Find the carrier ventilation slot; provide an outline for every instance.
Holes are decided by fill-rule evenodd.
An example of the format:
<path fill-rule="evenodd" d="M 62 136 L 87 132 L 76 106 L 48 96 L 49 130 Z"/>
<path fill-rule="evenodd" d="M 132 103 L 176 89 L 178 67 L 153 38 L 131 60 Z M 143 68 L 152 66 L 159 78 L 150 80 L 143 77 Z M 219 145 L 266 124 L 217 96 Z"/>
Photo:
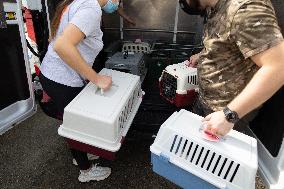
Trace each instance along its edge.
<path fill-rule="evenodd" d="M 138 44 L 127 44 L 129 45 L 124 45 L 123 48 L 124 51 L 128 51 L 137 53 L 141 52 L 142 53 L 146 53 L 150 51 L 150 48 L 149 47 L 144 45 L 145 46 Z"/>
<path fill-rule="evenodd" d="M 185 159 L 189 163 L 193 164 L 201 169 L 205 171 L 210 172 L 216 176 L 217 176 L 232 183 L 238 172 L 240 166 L 241 165 L 217 153 L 202 146 L 182 137 L 177 136 L 179 135 L 174 135 L 171 145 L 170 152 L 179 157 Z"/>
<path fill-rule="evenodd" d="M 197 85 L 198 85 L 197 79 L 197 75 L 193 75 L 191 76 L 190 77 L 190 84 Z"/>
<path fill-rule="evenodd" d="M 235 161 L 231 161 L 231 162 L 225 174 L 223 179 L 225 179 L 226 180 L 229 173 L 231 169 L 234 162 Z"/>
<path fill-rule="evenodd" d="M 240 164 L 238 164 L 234 171 L 234 172 L 230 180 L 230 182 L 234 182 L 233 181 L 237 172 L 239 168 Z"/>
<path fill-rule="evenodd" d="M 205 157 L 203 160 L 203 162 L 201 166 L 201 168 L 203 168 L 206 161 L 209 153 L 210 151 L 211 150 L 207 150 Z"/>
<path fill-rule="evenodd" d="M 191 142 L 190 144 L 190 148 L 189 146 L 186 156 L 186 159 L 188 159 L 189 154 L 193 145 L 193 142 Z"/>
<path fill-rule="evenodd" d="M 217 167 L 220 161 L 221 157 L 221 156 L 220 154 L 215 165 L 212 172 L 214 174 Z"/>
<path fill-rule="evenodd" d="M 137 87 L 134 91 L 132 95 L 128 100 L 126 105 L 123 109 L 123 110 L 120 115 L 118 122 L 120 129 L 124 128 L 125 123 L 128 119 L 129 116 L 132 111 L 133 107 L 133 105 L 135 105 L 136 100 L 139 96 L 139 88 Z"/>
<path fill-rule="evenodd" d="M 226 157 L 225 159 L 218 174 L 218 176 L 220 176 L 223 170 L 224 166 L 225 166 L 228 159 Z"/>
<path fill-rule="evenodd" d="M 191 158 L 190 162 L 192 162 L 195 156 L 197 150 L 199 146 L 200 145 L 196 145 L 195 149 Z"/>
<path fill-rule="evenodd" d="M 178 145 L 176 149 L 175 153 L 176 155 L 178 151 L 182 141 L 182 136 L 179 141 Z"/>
<path fill-rule="evenodd" d="M 188 142 L 187 138 L 184 144 L 181 152 L 180 156 L 181 158 L 185 150 L 185 148 Z"/>
<path fill-rule="evenodd" d="M 202 148 L 199 155 L 197 160 L 195 164 L 198 165 L 200 158 L 204 150 L 204 147 L 202 147 Z"/>
<path fill-rule="evenodd" d="M 216 154 L 215 151 L 212 156 L 206 169 L 208 171 L 214 158 Z"/>
<path fill-rule="evenodd" d="M 170 152 L 172 152 L 177 138 L 178 136 L 179 135 L 175 135 L 173 142 L 171 147 Z"/>

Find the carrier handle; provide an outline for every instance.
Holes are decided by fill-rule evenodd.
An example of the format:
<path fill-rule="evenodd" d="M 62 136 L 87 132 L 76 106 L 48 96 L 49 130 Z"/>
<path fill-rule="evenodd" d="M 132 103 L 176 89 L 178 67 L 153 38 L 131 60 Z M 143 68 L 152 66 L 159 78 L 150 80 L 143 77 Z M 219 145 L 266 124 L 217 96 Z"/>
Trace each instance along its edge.
<path fill-rule="evenodd" d="M 118 64 L 114 65 L 114 67 L 126 67 L 126 65 L 124 64 Z"/>
<path fill-rule="evenodd" d="M 206 140 L 213 142 L 218 142 L 224 138 L 218 135 L 216 135 L 206 130 L 206 125 L 202 124 L 199 129 L 199 131 L 201 134 L 202 138 L 204 138 Z"/>
<path fill-rule="evenodd" d="M 219 139 L 214 142 L 226 142 L 226 140 L 233 139 L 235 139 L 233 137 L 228 134 L 225 136 L 215 136 L 219 138 Z M 202 124 L 199 129 L 200 133 L 204 132 L 205 130 L 206 125 Z"/>
<path fill-rule="evenodd" d="M 123 54 L 123 58 L 126 59 L 127 59 L 129 54 L 128 51 L 125 51 Z"/>
<path fill-rule="evenodd" d="M 103 96 L 105 92 L 102 88 L 97 87 L 96 92 L 96 94 L 99 89 L 102 96 Z M 118 85 L 114 83 L 113 82 L 111 86 L 108 90 L 112 89 L 110 88 L 112 87 L 118 87 Z"/>

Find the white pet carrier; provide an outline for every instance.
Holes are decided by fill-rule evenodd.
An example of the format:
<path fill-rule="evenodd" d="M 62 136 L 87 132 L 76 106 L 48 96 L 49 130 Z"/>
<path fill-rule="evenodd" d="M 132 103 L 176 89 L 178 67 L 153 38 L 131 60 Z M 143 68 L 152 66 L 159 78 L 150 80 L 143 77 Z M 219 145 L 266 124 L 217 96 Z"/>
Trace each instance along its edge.
<path fill-rule="evenodd" d="M 140 81 L 143 82 L 147 72 L 147 70 L 145 62 L 145 57 L 143 53 L 126 53 L 118 52 L 116 53 L 106 61 L 105 66 L 106 68 L 120 71 L 124 72 L 129 73 L 140 76 Z"/>
<path fill-rule="evenodd" d="M 101 94 L 101 90 L 96 85 L 89 83 L 73 101 L 65 108 L 64 113 L 63 122 L 58 131 L 61 136 L 109 151 L 111 152 L 115 152 L 119 150 L 121 145 L 121 141 L 127 133 L 142 100 L 142 94 L 139 77 L 135 75 L 107 69 L 104 68 L 99 74 L 111 76 L 113 81 L 112 87 L 107 91 Z"/>
<path fill-rule="evenodd" d="M 123 45 L 122 50 L 123 52 L 128 51 L 128 52 L 143 53 L 147 54 L 151 53 L 151 47 L 149 43 L 145 42 L 140 42 L 136 43 L 132 42 L 125 42 Z"/>
<path fill-rule="evenodd" d="M 186 106 L 191 104 L 194 100 L 197 95 L 198 91 L 197 68 L 195 68 L 187 66 L 186 61 L 185 62 L 177 64 L 167 66 L 165 70 L 163 72 L 159 80 L 160 86 L 160 95 L 173 104 L 174 104 L 178 107 Z"/>
<path fill-rule="evenodd" d="M 244 189 L 251 189 L 255 188 L 255 178 L 258 166 L 257 155 L 257 143 L 255 139 L 233 130 L 223 139 L 218 142 L 211 142 L 202 138 L 202 131 L 200 130 L 202 117 L 182 109 L 181 111 L 175 113 L 162 125 L 154 142 L 150 149 L 152 153 L 152 161 L 154 171 L 184 188 L 197 189 L 201 188 Z"/>
<path fill-rule="evenodd" d="M 258 139 L 258 143 L 259 149 L 258 148 L 259 158 L 259 165 L 260 169 L 259 170 L 260 174 L 263 179 L 265 184 L 268 188 L 269 189 L 283 189 L 284 187 L 284 137 L 282 143 L 282 144 L 278 154 L 276 157 L 273 157 L 263 144 Z"/>

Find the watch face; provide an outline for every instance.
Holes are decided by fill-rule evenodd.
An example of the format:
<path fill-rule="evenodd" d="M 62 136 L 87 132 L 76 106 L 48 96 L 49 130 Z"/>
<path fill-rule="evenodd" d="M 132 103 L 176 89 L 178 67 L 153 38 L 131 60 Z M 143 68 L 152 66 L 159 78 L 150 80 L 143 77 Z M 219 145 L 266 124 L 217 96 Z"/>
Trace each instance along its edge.
<path fill-rule="evenodd" d="M 228 115 L 228 119 L 234 121 L 236 119 L 236 115 L 233 113 L 229 113 Z"/>
<path fill-rule="evenodd" d="M 238 114 L 236 112 L 229 110 L 231 109 L 226 108 L 222 111 L 224 111 L 225 116 L 227 120 L 228 121 L 232 123 L 236 123 L 239 119 Z"/>
<path fill-rule="evenodd" d="M 238 121 L 238 117 L 236 113 L 234 112 L 230 112 L 227 116 L 228 121 L 234 123 Z"/>

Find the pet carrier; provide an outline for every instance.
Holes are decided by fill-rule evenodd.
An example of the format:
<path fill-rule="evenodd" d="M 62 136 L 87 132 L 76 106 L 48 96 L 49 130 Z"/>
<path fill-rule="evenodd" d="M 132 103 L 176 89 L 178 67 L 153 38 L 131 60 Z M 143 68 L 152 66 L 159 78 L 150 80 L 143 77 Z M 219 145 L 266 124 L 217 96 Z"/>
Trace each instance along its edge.
<path fill-rule="evenodd" d="M 220 188 L 225 189 L 250 189 L 255 188 L 255 178 L 258 166 L 257 151 L 257 143 L 255 139 L 233 130 L 223 139 L 218 142 L 211 142 L 202 138 L 204 132 L 200 129 L 202 124 L 202 117 L 185 110 L 181 110 L 176 112 L 162 125 L 154 142 L 150 148 L 151 152 L 151 158 L 154 172 L 160 174 L 183 188 L 196 189 L 215 189 Z"/>
<path fill-rule="evenodd" d="M 182 107 L 187 106 L 193 103 L 194 100 L 197 95 L 198 91 L 197 69 L 187 66 L 185 62 L 181 63 L 168 66 L 162 73 L 162 74 L 159 80 L 160 91 L 160 95 L 165 98 L 165 99 L 171 103 L 176 105 L 178 107 Z"/>
<path fill-rule="evenodd" d="M 141 82 L 143 81 L 146 75 L 147 71 L 147 69 L 145 63 L 145 58 L 143 53 L 131 53 L 126 52 L 122 53 L 123 52 L 117 52 L 109 59 L 107 61 L 105 67 L 111 69 L 116 70 L 124 72 L 129 73 L 140 76 Z"/>
<path fill-rule="evenodd" d="M 126 135 L 142 100 L 142 92 L 138 76 L 108 69 L 103 69 L 99 74 L 107 75 L 111 75 L 113 82 L 112 87 L 104 93 L 101 93 L 100 89 L 95 85 L 90 82 L 81 92 L 64 110 L 63 122 L 58 131 L 61 136 L 69 139 L 68 141 L 71 147 L 92 153 L 108 152 L 105 158 L 112 159 L 112 154 L 120 149 L 121 143 Z M 101 150 L 93 150 L 92 147 L 98 148 Z M 96 155 L 104 156 L 104 154 L 98 154 Z"/>

